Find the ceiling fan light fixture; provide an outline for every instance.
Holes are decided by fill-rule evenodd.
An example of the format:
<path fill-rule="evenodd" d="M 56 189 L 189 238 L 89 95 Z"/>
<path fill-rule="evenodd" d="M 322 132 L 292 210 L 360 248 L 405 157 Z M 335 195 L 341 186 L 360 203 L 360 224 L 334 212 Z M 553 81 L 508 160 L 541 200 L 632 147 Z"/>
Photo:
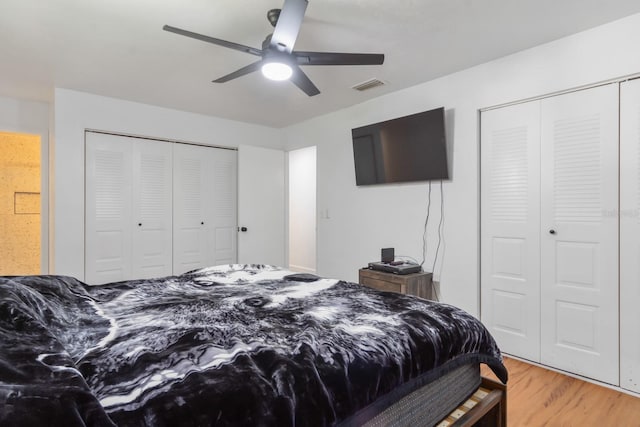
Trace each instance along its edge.
<path fill-rule="evenodd" d="M 292 68 L 287 63 L 274 61 L 272 62 L 265 62 L 262 66 L 261 70 L 263 75 L 267 78 L 271 80 L 278 81 L 282 81 L 287 80 L 291 77 L 293 72 Z"/>
<path fill-rule="evenodd" d="M 273 33 L 268 35 L 263 41 L 260 49 L 196 33 L 167 25 L 163 25 L 163 30 L 209 43 L 257 56 L 262 58 L 237 70 L 211 81 L 215 83 L 224 83 L 246 75 L 260 69 L 266 78 L 277 81 L 289 80 L 303 92 L 310 97 L 320 94 L 319 90 L 299 66 L 304 65 L 326 66 L 331 65 L 380 65 L 384 63 L 384 54 L 293 51 L 309 0 L 285 0 L 282 9 L 272 9 L 267 14 L 268 20 L 274 28 Z"/>

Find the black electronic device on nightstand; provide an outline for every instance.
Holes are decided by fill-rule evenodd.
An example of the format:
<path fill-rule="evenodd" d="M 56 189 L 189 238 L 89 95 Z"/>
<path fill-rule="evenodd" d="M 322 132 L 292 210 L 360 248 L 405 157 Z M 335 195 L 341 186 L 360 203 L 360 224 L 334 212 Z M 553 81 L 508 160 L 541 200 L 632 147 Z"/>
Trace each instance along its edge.
<path fill-rule="evenodd" d="M 417 264 L 409 263 L 400 261 L 396 262 L 371 262 L 368 264 L 368 268 L 373 270 L 382 271 L 390 273 L 402 275 L 416 273 L 421 272 L 422 270 L 421 266 Z"/>
<path fill-rule="evenodd" d="M 384 263 L 389 263 L 394 261 L 395 259 L 395 253 L 394 248 L 382 248 L 381 251 L 381 262 Z"/>

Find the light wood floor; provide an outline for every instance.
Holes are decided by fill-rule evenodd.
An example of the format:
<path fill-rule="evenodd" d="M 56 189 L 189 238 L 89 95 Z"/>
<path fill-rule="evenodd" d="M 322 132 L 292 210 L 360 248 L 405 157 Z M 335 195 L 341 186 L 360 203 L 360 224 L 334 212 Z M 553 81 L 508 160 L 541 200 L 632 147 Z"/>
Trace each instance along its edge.
<path fill-rule="evenodd" d="M 616 426 L 633 427 L 640 426 L 640 398 L 635 397 L 513 359 L 505 357 L 505 365 L 509 372 L 509 380 L 507 386 L 507 423 L 508 427 L 563 426 L 585 427 L 590 426 Z M 487 367 L 482 366 L 482 375 L 493 379 L 497 379 Z"/>

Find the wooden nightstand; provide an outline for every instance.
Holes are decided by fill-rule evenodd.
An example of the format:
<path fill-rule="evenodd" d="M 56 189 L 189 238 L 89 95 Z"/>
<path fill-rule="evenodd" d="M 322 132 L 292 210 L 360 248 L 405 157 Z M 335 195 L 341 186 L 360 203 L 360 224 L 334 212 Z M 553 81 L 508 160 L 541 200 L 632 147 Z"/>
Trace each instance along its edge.
<path fill-rule="evenodd" d="M 400 275 L 363 268 L 359 270 L 359 283 L 366 286 L 379 290 L 396 292 L 404 294 L 408 294 L 431 300 L 435 300 L 432 281 L 432 273 L 427 273 L 423 272 L 404 275 Z"/>

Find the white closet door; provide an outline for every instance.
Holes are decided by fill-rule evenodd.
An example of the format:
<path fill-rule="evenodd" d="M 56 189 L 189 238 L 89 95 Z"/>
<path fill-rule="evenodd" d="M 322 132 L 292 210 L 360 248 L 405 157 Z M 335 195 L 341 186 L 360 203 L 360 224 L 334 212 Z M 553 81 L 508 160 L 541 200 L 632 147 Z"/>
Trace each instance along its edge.
<path fill-rule="evenodd" d="M 542 100 L 541 143 L 541 332 L 541 363 L 613 384 L 619 382 L 618 339 L 618 85 L 608 85 Z"/>
<path fill-rule="evenodd" d="M 85 215 L 85 280 L 91 284 L 107 283 L 131 278 L 132 270 L 132 200 L 131 196 L 132 168 L 132 144 L 129 138 L 86 132 Z"/>
<path fill-rule="evenodd" d="M 539 271 L 539 117 L 540 105 L 538 101 L 483 112 L 481 118 L 481 280 L 481 316 L 504 352 L 535 361 L 540 360 Z"/>
<path fill-rule="evenodd" d="M 180 144 L 173 144 L 173 160 L 174 164 L 173 185 L 174 202 L 173 209 L 173 271 L 175 275 L 206 266 L 210 264 L 206 230 L 207 222 L 207 212 L 213 211 L 212 194 L 206 189 L 210 187 L 209 176 L 212 169 L 210 153 L 210 149 L 199 146 Z"/>
<path fill-rule="evenodd" d="M 211 265 L 231 264 L 237 262 L 237 150 L 217 149 L 209 149 L 212 156 L 212 165 L 209 169 L 211 174 L 209 187 L 212 192 L 213 210 L 206 216 L 211 219 L 205 223 L 208 236 L 208 255 L 211 260 Z"/>
<path fill-rule="evenodd" d="M 165 142 L 140 139 L 133 139 L 133 247 L 133 278 L 139 279 L 166 276 L 172 274 L 172 151 L 171 143 Z"/>
<path fill-rule="evenodd" d="M 640 235 L 640 79 L 621 83 L 620 134 L 620 292 L 620 352 L 621 368 L 620 377 L 621 387 L 635 392 L 640 393 Z"/>
<path fill-rule="evenodd" d="M 238 226 L 246 228 L 245 232 L 239 232 L 238 259 L 240 263 L 258 263 L 285 266 L 285 156 L 283 151 L 249 146 L 240 146 L 238 152 Z"/>

